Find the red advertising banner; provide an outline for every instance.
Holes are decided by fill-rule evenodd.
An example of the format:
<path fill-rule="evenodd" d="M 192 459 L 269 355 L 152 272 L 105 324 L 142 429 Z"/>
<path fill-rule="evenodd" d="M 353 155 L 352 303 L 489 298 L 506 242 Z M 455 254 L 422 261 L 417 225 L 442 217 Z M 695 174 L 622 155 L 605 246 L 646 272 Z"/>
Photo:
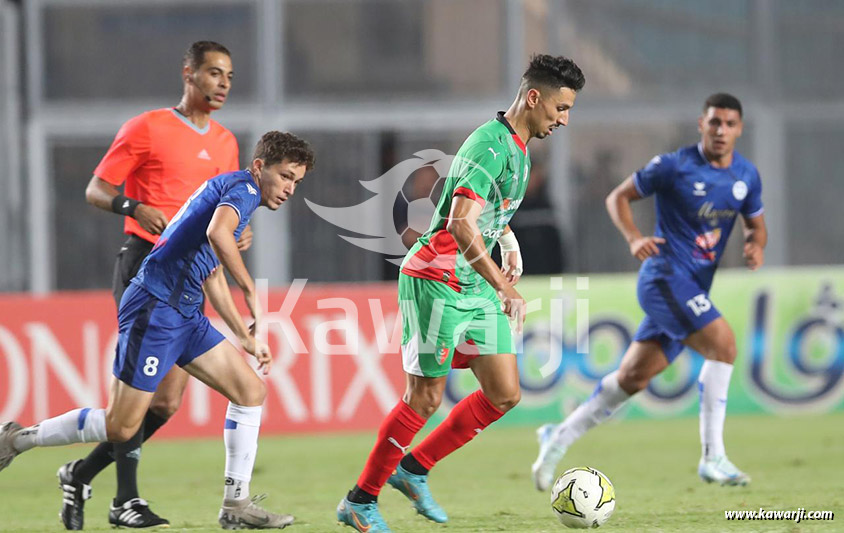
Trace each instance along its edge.
<path fill-rule="evenodd" d="M 275 360 L 271 371 L 265 378 L 268 394 L 264 407 L 262 434 L 373 429 L 395 404 L 405 388 L 400 356 L 401 329 L 395 284 L 337 285 L 311 285 L 298 280 L 288 288 L 268 291 L 267 337 Z M 26 425 L 77 407 L 102 407 L 106 405 L 117 331 L 116 310 L 110 292 L 58 293 L 41 298 L 28 295 L 0 295 L 0 421 L 15 420 Z M 179 412 L 161 431 L 162 436 L 220 436 L 227 400 L 191 377 Z M 222 333 L 229 331 L 208 305 L 209 317 Z M 234 297 L 245 316 L 249 316 L 239 294 Z"/>

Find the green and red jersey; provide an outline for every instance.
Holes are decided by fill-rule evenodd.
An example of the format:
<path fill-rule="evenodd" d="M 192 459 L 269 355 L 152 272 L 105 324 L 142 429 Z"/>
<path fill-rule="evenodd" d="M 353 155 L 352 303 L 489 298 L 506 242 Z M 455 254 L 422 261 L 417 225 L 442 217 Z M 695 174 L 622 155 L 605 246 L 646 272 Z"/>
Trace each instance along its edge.
<path fill-rule="evenodd" d="M 527 148 L 509 124 L 502 111 L 496 117 L 477 128 L 464 142 L 452 163 L 428 231 L 418 239 L 403 261 L 401 272 L 410 276 L 442 282 L 458 292 L 476 293 L 486 281 L 461 254 L 453 237 L 446 231 L 453 196 L 460 194 L 482 204 L 482 211 L 477 222 L 487 250 L 491 250 L 523 200 L 530 174 L 530 160 Z"/>

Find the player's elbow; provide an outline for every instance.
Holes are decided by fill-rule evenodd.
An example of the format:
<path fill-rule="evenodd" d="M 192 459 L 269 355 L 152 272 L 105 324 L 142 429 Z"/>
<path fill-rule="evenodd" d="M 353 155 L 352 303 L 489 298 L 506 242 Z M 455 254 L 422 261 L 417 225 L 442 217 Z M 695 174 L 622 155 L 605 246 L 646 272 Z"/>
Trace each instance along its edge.
<path fill-rule="evenodd" d="M 469 223 L 465 219 L 461 218 L 450 218 L 447 223 L 445 228 L 448 233 L 452 235 L 459 244 L 461 236 L 466 234 L 470 230 Z"/>
<path fill-rule="evenodd" d="M 89 183 L 86 188 L 85 193 L 85 199 L 88 204 L 96 206 L 97 204 L 97 200 L 100 195 L 97 186 L 95 177 Z"/>
<path fill-rule="evenodd" d="M 225 232 L 215 225 L 211 224 L 206 231 L 206 236 L 210 245 L 214 249 L 215 253 L 220 249 L 223 242 L 224 242 Z"/>

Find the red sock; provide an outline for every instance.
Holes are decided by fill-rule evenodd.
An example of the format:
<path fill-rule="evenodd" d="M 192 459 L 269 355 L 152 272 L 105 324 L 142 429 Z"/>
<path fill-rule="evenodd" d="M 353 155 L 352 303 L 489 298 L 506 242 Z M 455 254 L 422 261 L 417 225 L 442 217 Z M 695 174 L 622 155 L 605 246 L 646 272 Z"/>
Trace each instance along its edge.
<path fill-rule="evenodd" d="M 455 405 L 446 419 L 413 450 L 412 454 L 420 464 L 429 470 L 440 460 L 468 442 L 489 425 L 502 417 L 504 413 L 496 408 L 482 392 L 479 390 L 465 398 Z"/>
<path fill-rule="evenodd" d="M 404 401 L 399 401 L 395 408 L 385 417 L 380 426 L 376 442 L 369 456 L 363 472 L 357 482 L 358 487 L 375 496 L 379 494 L 381 489 L 400 461 L 415 436 L 427 421 L 414 411 Z"/>

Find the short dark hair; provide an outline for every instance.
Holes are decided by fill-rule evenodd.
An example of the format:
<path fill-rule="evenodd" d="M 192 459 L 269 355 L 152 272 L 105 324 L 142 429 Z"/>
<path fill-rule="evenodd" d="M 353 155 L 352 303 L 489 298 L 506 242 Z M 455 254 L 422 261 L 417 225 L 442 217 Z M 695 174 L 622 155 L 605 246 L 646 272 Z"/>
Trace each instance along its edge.
<path fill-rule="evenodd" d="M 212 41 L 198 41 L 191 44 L 183 57 L 183 66 L 188 66 L 195 71 L 204 63 L 206 52 L 219 52 L 231 57 L 229 50 L 222 44 Z"/>
<path fill-rule="evenodd" d="M 710 107 L 725 109 L 732 109 L 738 111 L 741 118 L 743 115 L 742 106 L 739 100 L 733 95 L 726 93 L 716 93 L 709 96 L 704 103 L 703 110 L 704 114 Z"/>
<path fill-rule="evenodd" d="M 562 56 L 553 56 L 546 54 L 538 54 L 531 57 L 530 63 L 522 78 L 520 90 L 524 91 L 531 88 L 540 88 L 544 87 L 557 89 L 563 87 L 570 88 L 576 92 L 581 90 L 585 84 L 585 76 L 575 62 L 569 58 Z"/>
<path fill-rule="evenodd" d="M 309 172 L 313 169 L 315 162 L 315 156 L 313 150 L 307 141 L 287 132 L 271 131 L 264 134 L 258 142 L 253 155 L 253 159 L 262 159 L 266 166 L 276 165 L 286 159 L 293 163 L 304 164 Z"/>

